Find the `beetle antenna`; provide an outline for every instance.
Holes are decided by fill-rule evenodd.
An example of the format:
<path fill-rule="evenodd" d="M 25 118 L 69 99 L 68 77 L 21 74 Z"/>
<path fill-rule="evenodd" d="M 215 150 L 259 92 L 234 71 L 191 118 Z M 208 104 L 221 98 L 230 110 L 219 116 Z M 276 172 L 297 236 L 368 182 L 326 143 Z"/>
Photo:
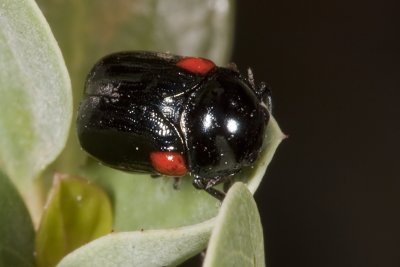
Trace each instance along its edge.
<path fill-rule="evenodd" d="M 252 88 L 254 89 L 256 88 L 255 83 L 254 76 L 253 72 L 251 68 L 248 68 L 248 80 Z"/>
<path fill-rule="evenodd" d="M 266 106 L 269 112 L 272 112 L 272 103 L 271 92 L 271 88 L 268 83 L 262 82 L 261 82 L 259 86 L 256 91 L 256 92 L 259 97 L 263 102 Z"/>
<path fill-rule="evenodd" d="M 262 81 L 258 87 L 256 87 L 255 83 L 254 74 L 251 68 L 248 68 L 248 77 L 247 79 L 253 89 L 260 100 L 264 103 L 270 113 L 272 110 L 271 87 L 266 83 Z"/>

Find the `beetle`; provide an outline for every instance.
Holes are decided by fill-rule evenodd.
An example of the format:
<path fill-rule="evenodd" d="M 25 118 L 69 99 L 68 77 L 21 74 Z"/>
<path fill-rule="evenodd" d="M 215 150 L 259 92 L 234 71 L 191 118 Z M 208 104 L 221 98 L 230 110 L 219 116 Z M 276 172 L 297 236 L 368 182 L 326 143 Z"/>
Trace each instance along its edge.
<path fill-rule="evenodd" d="M 116 52 L 99 60 L 94 66 L 88 75 L 85 86 L 84 95 L 79 107 L 77 119 L 77 133 L 82 148 L 92 156 L 106 165 L 121 170 L 131 172 L 145 172 L 157 175 L 180 177 L 189 174 L 193 179 L 193 185 L 198 189 L 202 189 L 219 199 L 223 199 L 224 193 L 212 187 L 218 184 L 224 182 L 247 166 L 252 166 L 260 154 L 271 109 L 271 96 L 269 86 L 263 83 L 256 87 L 250 68 L 247 77 L 243 76 L 233 64 L 225 68 L 217 66 L 210 60 L 203 58 L 178 56 L 173 54 L 144 51 Z"/>

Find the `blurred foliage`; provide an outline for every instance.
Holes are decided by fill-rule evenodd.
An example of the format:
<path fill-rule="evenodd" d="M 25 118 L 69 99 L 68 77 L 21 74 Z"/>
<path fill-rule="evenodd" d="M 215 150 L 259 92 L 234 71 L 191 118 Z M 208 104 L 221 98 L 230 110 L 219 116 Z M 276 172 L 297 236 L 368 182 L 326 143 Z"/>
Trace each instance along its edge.
<path fill-rule="evenodd" d="M 34 266 L 34 231 L 31 219 L 22 199 L 13 185 L 6 175 L 0 172 L 0 216 L 1 220 L 0 227 L 0 266 L 27 267 Z"/>
<path fill-rule="evenodd" d="M 48 267 L 55 266 L 65 255 L 88 242 L 111 232 L 112 228 L 112 214 L 111 205 L 108 197 L 104 191 L 95 185 L 84 180 L 73 177 L 59 175 L 55 177 L 55 182 L 46 205 L 36 237 L 36 259 L 39 267 Z"/>

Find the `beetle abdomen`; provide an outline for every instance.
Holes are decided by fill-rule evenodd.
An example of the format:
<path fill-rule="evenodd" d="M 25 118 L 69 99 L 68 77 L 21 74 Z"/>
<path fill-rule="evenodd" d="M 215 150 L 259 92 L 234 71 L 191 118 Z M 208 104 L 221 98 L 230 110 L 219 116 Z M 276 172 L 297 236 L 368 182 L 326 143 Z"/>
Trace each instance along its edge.
<path fill-rule="evenodd" d="M 158 151 L 176 151 L 183 152 L 184 148 L 182 147 L 180 138 L 174 126 L 165 119 L 154 107 L 133 105 L 127 109 L 116 106 L 108 99 L 104 97 L 90 96 L 85 99 L 81 104 L 78 119 L 78 134 L 82 147 L 93 156 L 108 165 L 121 169 L 131 171 L 154 171 L 152 166 L 149 160 L 151 152 Z"/>
<path fill-rule="evenodd" d="M 130 171 L 142 171 L 157 172 L 150 156 L 152 152 L 162 151 L 177 152 L 184 156 L 185 152 L 181 135 L 178 128 L 182 104 L 186 96 L 204 79 L 194 75 L 179 75 L 181 69 L 174 64 L 179 57 L 171 56 L 166 62 L 152 53 L 144 53 L 151 58 L 143 57 L 143 53 L 127 53 L 123 52 L 106 57 L 98 62 L 93 68 L 88 77 L 85 89 L 85 94 L 80 106 L 77 123 L 79 140 L 83 148 L 90 154 L 104 163 L 117 168 Z"/>

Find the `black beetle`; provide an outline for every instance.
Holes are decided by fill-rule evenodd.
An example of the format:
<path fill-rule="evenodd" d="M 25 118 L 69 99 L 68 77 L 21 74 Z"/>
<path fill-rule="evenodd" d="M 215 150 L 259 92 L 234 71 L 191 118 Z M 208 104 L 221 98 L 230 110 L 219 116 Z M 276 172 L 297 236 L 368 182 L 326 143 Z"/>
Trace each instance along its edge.
<path fill-rule="evenodd" d="M 178 56 L 166 53 L 148 52 L 119 52 L 102 58 L 92 69 L 86 81 L 84 96 L 79 109 L 77 121 L 78 136 L 82 147 L 95 158 L 113 168 L 133 172 L 148 172 L 153 174 L 179 177 L 188 174 L 194 176 L 193 185 L 199 189 L 203 189 L 221 200 L 225 194 L 213 187 L 240 171 L 243 167 L 252 165 L 259 155 L 262 145 L 271 107 L 270 89 L 263 83 L 256 88 L 250 69 L 248 77 L 241 76 L 234 64 L 227 68 L 217 66 L 211 61 L 203 58 Z"/>

